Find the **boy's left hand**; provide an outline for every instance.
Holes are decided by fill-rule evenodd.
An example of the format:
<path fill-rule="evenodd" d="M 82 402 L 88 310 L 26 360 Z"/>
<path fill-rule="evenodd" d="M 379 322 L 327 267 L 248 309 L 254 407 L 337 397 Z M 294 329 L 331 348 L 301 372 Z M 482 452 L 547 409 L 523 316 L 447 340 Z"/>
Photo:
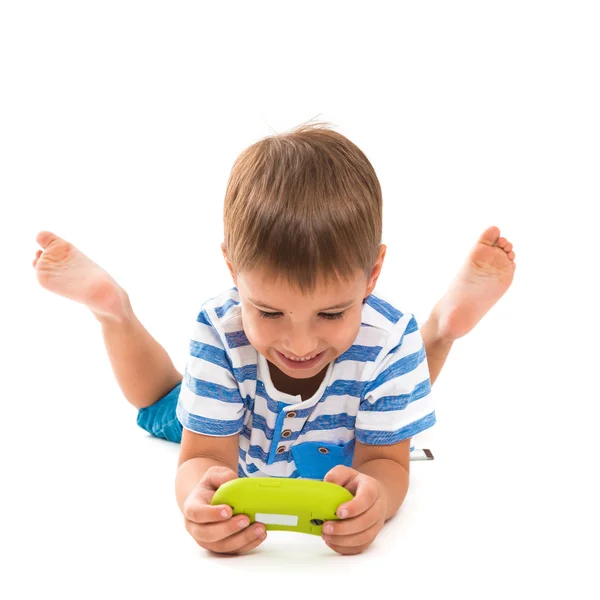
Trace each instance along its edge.
<path fill-rule="evenodd" d="M 383 527 L 387 510 L 385 494 L 381 485 L 376 479 L 344 465 L 338 465 L 329 471 L 323 481 L 337 484 L 345 488 L 355 496 L 352 500 L 339 506 L 336 515 L 342 519 L 338 521 L 326 521 L 323 525 L 323 538 L 329 547 L 336 552 L 344 555 L 361 553 L 371 544 Z M 344 510 L 348 511 L 346 517 L 342 516 Z M 331 533 L 327 532 L 327 527 L 331 527 Z"/>

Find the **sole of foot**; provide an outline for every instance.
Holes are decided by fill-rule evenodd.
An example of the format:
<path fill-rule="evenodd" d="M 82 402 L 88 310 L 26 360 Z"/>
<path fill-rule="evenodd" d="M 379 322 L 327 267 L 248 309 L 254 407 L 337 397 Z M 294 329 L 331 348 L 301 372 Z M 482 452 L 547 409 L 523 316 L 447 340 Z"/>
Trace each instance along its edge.
<path fill-rule="evenodd" d="M 79 250 L 72 244 L 49 231 L 40 231 L 36 237 L 36 241 L 43 249 L 38 250 L 32 264 L 36 271 L 37 279 L 41 286 L 49 291 L 82 304 L 89 308 L 97 318 L 121 320 L 126 317 L 126 294 L 118 284 L 108 273 Z"/>
<path fill-rule="evenodd" d="M 438 316 L 440 336 L 449 340 L 455 340 L 467 334 L 505 293 L 511 285 L 516 267 L 513 244 L 501 235 L 500 229 L 496 226 L 490 226 L 482 233 L 446 293 L 433 310 Z"/>

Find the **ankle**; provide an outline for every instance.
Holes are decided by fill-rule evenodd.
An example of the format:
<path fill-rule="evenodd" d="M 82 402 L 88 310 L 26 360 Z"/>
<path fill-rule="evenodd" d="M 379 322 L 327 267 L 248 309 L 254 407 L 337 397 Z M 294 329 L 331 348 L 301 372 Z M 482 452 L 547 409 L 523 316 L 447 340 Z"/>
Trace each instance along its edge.
<path fill-rule="evenodd" d="M 95 318 L 104 326 L 126 325 L 134 320 L 135 316 L 127 292 L 121 288 L 113 290 L 109 304 L 111 310 L 104 312 L 99 312 L 91 311 Z"/>
<path fill-rule="evenodd" d="M 448 320 L 443 314 L 438 303 L 432 310 L 427 320 L 421 328 L 422 335 L 427 337 L 430 343 L 443 344 L 451 345 L 456 339 L 446 325 L 448 324 Z"/>

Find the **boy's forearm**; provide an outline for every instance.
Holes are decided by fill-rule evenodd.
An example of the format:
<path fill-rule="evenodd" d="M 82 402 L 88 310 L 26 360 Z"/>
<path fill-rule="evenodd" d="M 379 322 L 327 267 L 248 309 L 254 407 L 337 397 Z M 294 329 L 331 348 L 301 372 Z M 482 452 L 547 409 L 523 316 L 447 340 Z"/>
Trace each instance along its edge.
<path fill-rule="evenodd" d="M 409 485 L 409 474 L 403 466 L 396 462 L 390 459 L 378 458 L 366 462 L 359 466 L 356 470 L 376 479 L 381 485 L 384 491 L 387 509 L 385 519 L 386 521 L 396 514 L 405 499 Z"/>
<path fill-rule="evenodd" d="M 188 496 L 201 480 L 209 468 L 213 466 L 225 466 L 231 469 L 230 465 L 213 457 L 205 456 L 190 458 L 181 464 L 177 471 L 175 484 L 177 504 L 183 514 L 183 505 Z"/>

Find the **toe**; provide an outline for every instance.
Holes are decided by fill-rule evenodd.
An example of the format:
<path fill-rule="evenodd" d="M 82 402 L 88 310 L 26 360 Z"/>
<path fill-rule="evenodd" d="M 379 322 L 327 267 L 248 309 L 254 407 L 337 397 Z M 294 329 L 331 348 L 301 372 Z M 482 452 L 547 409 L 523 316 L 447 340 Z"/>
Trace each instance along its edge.
<path fill-rule="evenodd" d="M 513 251 L 510 251 L 507 255 L 510 260 L 514 262 L 515 254 Z"/>
<path fill-rule="evenodd" d="M 495 242 L 495 246 L 505 249 L 507 242 L 506 238 L 502 237 L 499 237 L 497 241 Z"/>
<path fill-rule="evenodd" d="M 503 250 L 508 253 L 509 252 L 511 251 L 513 247 L 512 243 L 508 242 L 507 243 L 504 247 L 503 245 Z"/>
<path fill-rule="evenodd" d="M 492 226 L 486 229 L 482 234 L 479 239 L 479 241 L 487 245 L 493 245 L 498 239 L 500 235 L 500 231 L 498 227 Z"/>
<path fill-rule="evenodd" d="M 36 241 L 43 249 L 47 248 L 49 244 L 56 240 L 60 238 L 51 232 L 47 231 L 40 231 L 36 237 Z"/>
<path fill-rule="evenodd" d="M 35 268 L 39 259 L 43 252 L 42 250 L 38 250 L 34 259 L 32 262 L 33 267 Z"/>

